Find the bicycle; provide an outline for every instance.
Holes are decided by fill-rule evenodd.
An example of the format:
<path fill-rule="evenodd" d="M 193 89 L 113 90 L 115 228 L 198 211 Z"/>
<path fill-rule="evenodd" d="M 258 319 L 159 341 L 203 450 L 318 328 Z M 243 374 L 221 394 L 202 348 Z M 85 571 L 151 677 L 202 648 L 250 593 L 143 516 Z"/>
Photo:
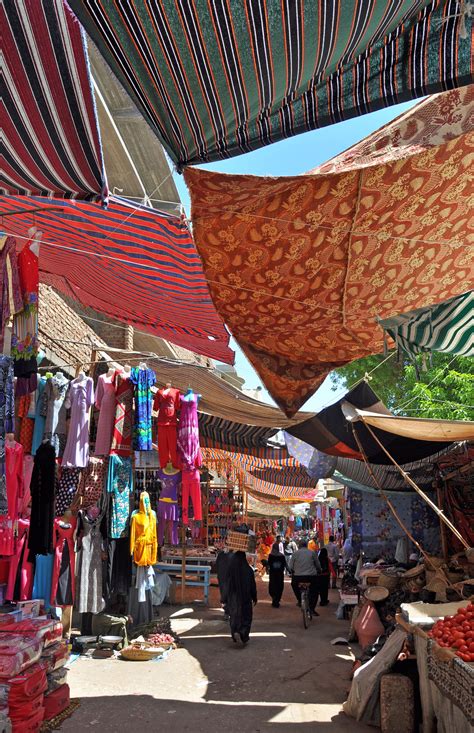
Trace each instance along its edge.
<path fill-rule="evenodd" d="M 309 594 L 310 582 L 302 582 L 298 585 L 301 591 L 301 612 L 302 610 L 304 628 L 307 629 L 312 619 L 312 613 L 310 608 L 309 599 Z"/>

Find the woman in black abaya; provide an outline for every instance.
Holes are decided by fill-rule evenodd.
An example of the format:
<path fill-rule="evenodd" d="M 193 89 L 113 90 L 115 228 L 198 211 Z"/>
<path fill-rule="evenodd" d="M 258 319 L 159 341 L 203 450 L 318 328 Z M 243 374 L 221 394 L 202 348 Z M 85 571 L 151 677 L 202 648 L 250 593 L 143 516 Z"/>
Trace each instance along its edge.
<path fill-rule="evenodd" d="M 268 558 L 268 563 L 267 567 L 269 575 L 269 594 L 272 599 L 272 606 L 276 608 L 280 607 L 280 602 L 284 588 L 284 573 L 286 566 L 285 556 L 279 551 L 279 544 L 277 542 L 273 544 L 271 552 Z"/>
<path fill-rule="evenodd" d="M 238 633 L 243 644 L 248 643 L 253 615 L 253 607 L 257 602 L 257 592 L 254 571 L 249 567 L 244 551 L 236 551 L 228 564 L 227 581 L 223 589 L 224 595 L 223 599 L 230 617 L 230 628 L 233 641 L 237 641 L 236 637 Z"/>

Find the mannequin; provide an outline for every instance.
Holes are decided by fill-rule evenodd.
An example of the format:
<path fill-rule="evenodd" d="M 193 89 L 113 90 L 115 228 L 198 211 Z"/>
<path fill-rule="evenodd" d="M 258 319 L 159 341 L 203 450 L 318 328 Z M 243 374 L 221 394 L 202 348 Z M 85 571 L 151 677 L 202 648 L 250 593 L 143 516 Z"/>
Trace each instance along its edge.
<path fill-rule="evenodd" d="M 130 551 L 134 561 L 137 566 L 146 567 L 152 566 L 156 563 L 157 557 L 157 547 L 156 514 L 151 508 L 150 498 L 147 492 L 140 493 L 140 501 L 139 510 L 132 512 L 130 528 Z"/>
<path fill-rule="evenodd" d="M 109 368 L 107 372 L 107 377 L 111 378 L 112 377 L 115 375 L 115 371 L 114 367 L 109 367 Z"/>
<path fill-rule="evenodd" d="M 122 370 L 126 375 L 130 375 L 131 370 L 131 366 L 129 365 L 124 365 L 123 370 Z"/>
<path fill-rule="evenodd" d="M 172 388 L 171 383 L 167 382 L 164 388 L 159 389 L 155 396 L 154 403 L 154 410 L 158 412 L 158 445 L 160 465 L 165 467 L 170 461 L 175 468 L 179 468 L 179 463 L 177 451 L 177 418 L 180 405 L 180 401 L 181 395 L 178 389 Z"/>

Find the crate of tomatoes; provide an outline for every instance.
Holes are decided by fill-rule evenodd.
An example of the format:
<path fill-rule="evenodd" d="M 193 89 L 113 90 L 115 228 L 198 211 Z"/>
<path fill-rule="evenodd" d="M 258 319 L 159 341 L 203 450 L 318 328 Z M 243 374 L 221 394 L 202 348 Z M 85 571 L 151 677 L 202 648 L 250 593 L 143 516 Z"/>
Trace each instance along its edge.
<path fill-rule="evenodd" d="M 428 634 L 437 644 L 440 647 L 452 650 L 454 654 L 465 662 L 470 663 L 474 663 L 474 604 L 471 602 L 468 606 L 459 608 L 455 615 L 447 616 L 443 619 L 437 621 L 431 630 Z"/>

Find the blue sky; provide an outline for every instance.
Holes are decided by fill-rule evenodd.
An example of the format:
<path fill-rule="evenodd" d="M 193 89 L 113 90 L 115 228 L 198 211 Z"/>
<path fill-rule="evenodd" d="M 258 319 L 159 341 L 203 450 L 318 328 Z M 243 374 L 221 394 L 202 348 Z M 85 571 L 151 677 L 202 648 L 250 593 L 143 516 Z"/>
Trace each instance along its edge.
<path fill-rule="evenodd" d="M 410 102 L 388 108 L 294 137 L 228 160 L 207 164 L 204 168 L 225 173 L 280 176 L 301 174 L 330 159 L 413 106 L 414 102 Z M 230 345 L 236 352 L 235 366 L 238 372 L 246 381 L 244 387 L 251 389 L 262 386 L 261 380 L 240 349 L 233 338 Z M 318 410 L 336 400 L 336 394 L 331 388 L 331 379 L 327 378 L 312 398 L 305 404 L 303 409 Z M 174 178 L 182 201 L 189 216 L 190 206 L 189 194 L 182 176 L 175 174 Z M 266 402 L 274 403 L 265 389 L 262 393 Z"/>

